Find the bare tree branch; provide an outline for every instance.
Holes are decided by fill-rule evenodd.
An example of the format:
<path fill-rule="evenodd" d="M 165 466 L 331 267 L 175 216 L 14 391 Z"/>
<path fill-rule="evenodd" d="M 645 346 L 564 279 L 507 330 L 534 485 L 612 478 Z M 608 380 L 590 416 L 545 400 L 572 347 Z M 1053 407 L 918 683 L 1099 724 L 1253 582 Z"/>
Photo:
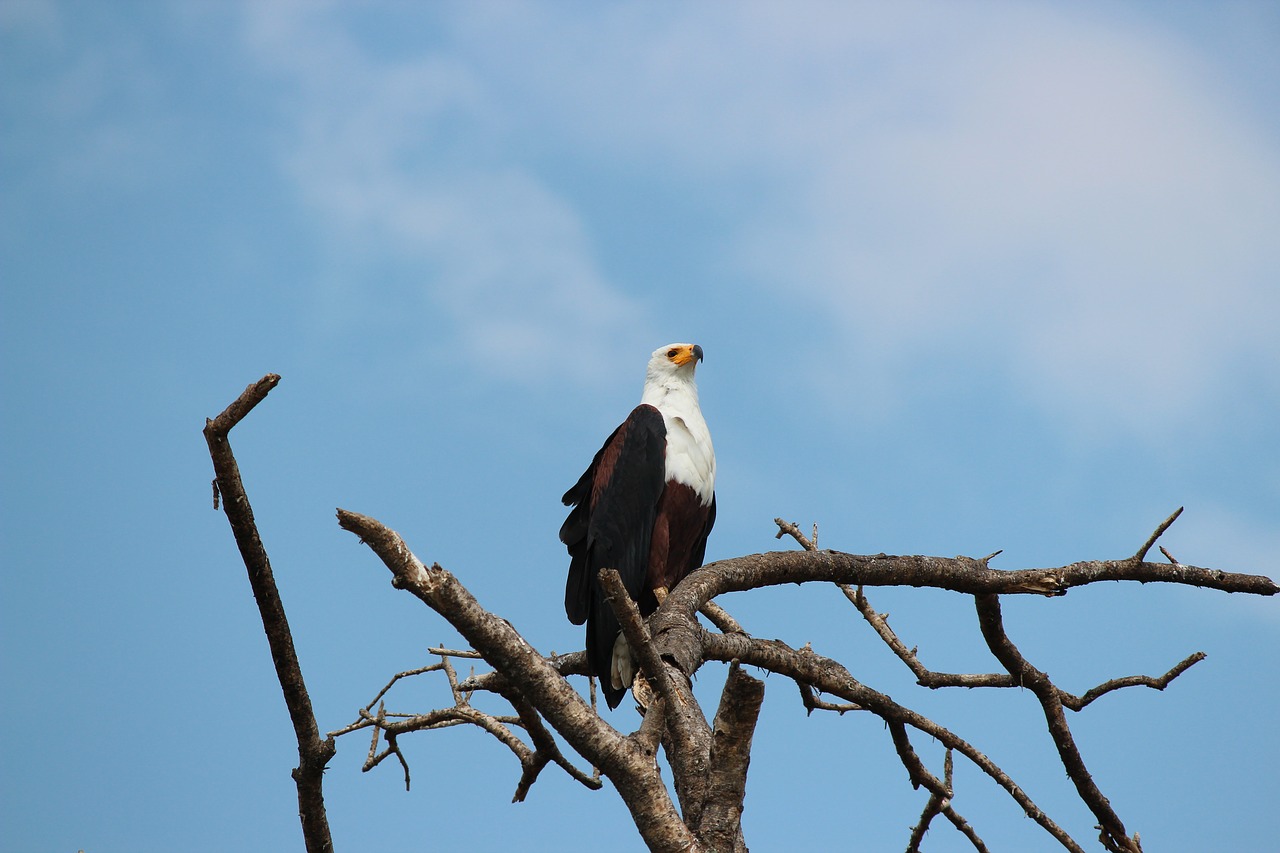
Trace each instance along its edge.
<path fill-rule="evenodd" d="M 545 663 L 562 676 L 576 675 L 587 676 L 589 670 L 584 650 L 566 654 L 552 654 L 544 657 Z M 462 681 L 460 685 L 462 689 L 469 691 L 482 691 L 500 693 L 506 688 L 507 680 L 501 672 L 491 670 L 490 672 L 473 675 Z"/>
<path fill-rule="evenodd" d="M 913 789 L 918 789 L 922 786 L 936 795 L 949 799 L 952 795 L 951 789 L 929 771 L 920 759 L 911 744 L 904 721 L 899 718 L 885 720 L 895 748 L 903 765 L 906 769 Z"/>
<path fill-rule="evenodd" d="M 637 656 L 644 678 L 653 686 L 663 703 L 665 721 L 662 742 L 672 768 L 674 784 L 685 824 L 694 828 L 700 825 L 703 811 L 707 806 L 712 740 L 712 731 L 692 693 L 690 680 L 693 672 L 684 672 L 679 679 L 673 677 L 672 670 L 658 655 L 647 626 L 614 569 L 602 569 L 599 573 L 599 581 L 633 652 Z"/>
<path fill-rule="evenodd" d="M 871 607 L 861 587 L 854 588 L 840 583 L 839 587 L 888 646 L 917 676 L 917 683 L 927 688 L 960 687 L 968 688 L 989 687 L 1004 688 L 1021 686 L 1012 676 L 1006 673 L 971 674 L 934 672 L 926 668 L 919 658 L 916 649 L 908 649 L 888 624 L 887 615 L 878 613 Z M 1162 691 L 1172 680 L 1206 657 L 1203 652 L 1196 652 L 1186 658 L 1161 677 L 1138 675 L 1113 679 L 1091 689 L 1079 697 L 1059 688 L 1060 698 L 1064 706 L 1074 711 L 1081 710 L 1093 701 L 1106 693 L 1132 686 L 1145 686 Z"/>
<path fill-rule="evenodd" d="M 523 772 L 512 801 L 522 801 L 543 768 L 550 762 L 559 765 L 573 778 L 589 788 L 598 789 L 602 786 L 598 775 L 587 775 L 565 758 L 534 709 L 509 685 L 503 685 L 503 695 L 518 712 L 514 717 L 489 714 L 470 705 L 470 692 L 462 689 L 450 660 L 450 656 L 477 657 L 475 652 L 437 648 L 428 650 L 443 657 L 439 663 L 399 673 L 388 683 L 360 713 L 360 719 L 330 736 L 339 736 L 367 727 L 375 728 L 368 759 L 363 768 L 366 772 L 394 753 L 405 768 L 407 788 L 410 780 L 407 761 L 396 746 L 396 737 L 404 733 L 470 724 L 487 731 L 512 751 L 520 762 Z M 440 709 L 427 714 L 387 714 L 383 705 L 375 716 L 370 711 L 400 679 L 442 670 L 446 675 L 454 701 L 453 708 Z M 524 728 L 533 743 L 533 749 L 528 746 L 510 729 L 511 725 Z M 376 752 L 379 732 L 386 735 L 389 747 L 381 753 Z"/>
<path fill-rule="evenodd" d="M 623 584 L 617 570 L 606 568 L 599 571 L 599 582 L 605 594 L 605 598 L 615 615 L 630 648 L 639 663 L 642 675 L 657 692 L 670 705 L 677 700 L 670 674 L 654 648 L 648 628 L 635 603 Z"/>
<path fill-rule="evenodd" d="M 1008 674 L 992 674 L 980 675 L 939 673 L 928 670 L 918 658 L 916 649 L 908 649 L 888 624 L 888 614 L 877 613 L 867 598 L 861 585 L 855 587 L 849 584 L 835 584 L 897 657 L 905 663 L 917 677 L 918 684 L 932 688 L 951 686 L 977 687 L 982 686 L 1015 686 Z M 779 528 L 776 538 L 780 538 L 785 534 L 790 535 L 807 551 L 816 552 L 817 527 L 815 523 L 813 538 L 806 537 L 796 524 L 776 517 L 775 522 Z M 806 709 L 823 708 L 822 702 L 813 697 L 805 695 Z M 831 706 L 826 709 L 843 711 L 853 709 L 847 706 L 841 707 Z M 994 554 L 981 561 L 985 566 Z"/>
<path fill-rule="evenodd" d="M 546 660 L 533 649 L 509 623 L 484 610 L 455 577 L 437 564 L 426 567 L 394 532 L 372 518 L 340 509 L 337 516 L 342 527 L 358 535 L 393 573 L 393 586 L 410 592 L 447 619 L 485 660 L 502 672 L 510 684 L 580 753 L 610 778 L 630 810 L 640 834 L 651 850 L 700 853 L 703 847 L 681 819 L 657 774 L 651 772 L 652 756 L 646 756 L 635 741 L 624 737 L 601 719 Z"/>
<path fill-rule="evenodd" d="M 979 851 L 986 848 L 967 822 L 950 805 L 950 785 L 929 773 L 909 745 L 907 726 L 924 732 L 970 760 L 1008 792 L 1029 816 L 1069 851 L 1083 850 L 994 763 L 961 737 L 854 680 L 843 667 L 808 650 L 796 651 L 779 642 L 753 639 L 734 624 L 732 633 L 714 634 L 701 627 L 693 616 L 718 593 L 778 583 L 817 581 L 836 582 L 897 654 L 931 684 L 1011 686 L 1019 681 L 1012 673 L 971 676 L 930 673 L 893 633 L 853 584 L 934 586 L 957 591 L 991 589 L 1010 594 L 1059 594 L 1071 586 L 1107 578 L 1209 585 L 1215 588 L 1272 595 L 1276 586 L 1267 578 L 1133 560 L 1080 563 L 1058 569 L 993 571 L 985 559 L 871 556 L 819 551 L 801 532 L 797 541 L 814 550 L 798 555 L 788 552 L 737 558 L 705 566 L 680 584 L 645 625 L 629 598 L 612 589 L 613 603 L 644 674 L 658 690 L 658 699 L 647 709 L 639 731 L 624 739 L 652 769 L 654 746 L 659 737 L 672 761 L 674 782 L 682 808 L 683 826 L 658 839 L 652 831 L 645 839 L 655 849 L 679 849 L 681 845 L 711 845 L 709 833 L 717 833 L 716 849 L 728 841 L 721 814 L 732 814 L 733 800 L 720 794 L 733 786 L 711 785 L 721 756 L 712 757 L 712 733 L 690 691 L 688 680 L 706 660 L 739 661 L 789 676 L 798 684 L 809 708 L 865 709 L 885 719 L 913 783 L 928 787 L 933 801 L 921 823 L 925 830 L 935 814 L 944 814 Z M 623 791 L 634 768 L 600 762 L 600 741 L 619 736 L 611 727 L 589 719 L 570 720 L 538 696 L 563 685 L 563 674 L 586 671 L 580 654 L 544 658 L 525 645 L 513 659 L 506 640 L 487 648 L 472 632 L 493 630 L 493 620 L 469 615 L 474 602 L 451 575 L 437 566 L 423 567 L 396 536 L 369 519 L 340 511 L 342 525 L 360 534 L 393 570 L 395 586 L 409 589 L 448 618 L 497 671 L 466 679 L 465 688 L 492 690 L 519 702 L 521 696 Z M 1079 698 L 1048 685 L 1058 708 L 1084 705 L 1108 691 L 1131 685 L 1161 686 L 1199 659 L 1193 656 L 1160 679 L 1136 676 L 1110 681 Z M 663 799 L 655 794 L 638 795 L 623 793 L 643 835 L 646 817 L 633 803 L 654 804 Z M 1116 819 L 1098 817 L 1109 843 L 1117 844 Z M 606 590 L 621 586 L 612 572 L 600 573 Z M 815 688 L 845 701 L 830 704 L 817 696 Z M 390 536 L 381 542 L 370 541 L 370 533 L 382 531 Z M 733 833 L 732 846 L 744 846 L 739 828 Z M 669 798 L 658 807 L 671 818 Z M 573 691 L 569 704 L 582 701 Z M 1137 847 L 1113 847 L 1131 853 Z M 586 723 L 587 735 L 576 728 Z"/>
<path fill-rule="evenodd" d="M 1065 769 L 1081 798 L 1099 820 L 1101 833 L 1100 840 L 1106 848 L 1114 853 L 1142 853 L 1136 838 L 1129 837 L 1123 823 L 1112 808 L 1110 802 L 1098 788 L 1089 773 L 1065 718 L 1060 692 L 1045 674 L 1027 661 L 1008 637 L 1003 626 L 999 596 L 984 594 L 975 596 L 982 634 L 993 654 L 1020 685 L 1030 690 L 1041 703 L 1051 737 L 1058 751 Z"/>
<path fill-rule="evenodd" d="M 730 614 L 714 601 L 708 601 L 701 607 L 700 612 L 705 616 L 723 633 L 741 633 L 744 629 Z"/>
<path fill-rule="evenodd" d="M 866 598 L 862 586 L 855 587 L 845 584 L 838 584 L 840 589 L 893 652 L 915 675 L 919 685 L 933 689 L 945 687 L 1012 687 L 1017 685 L 1007 673 L 971 674 L 956 674 L 931 671 L 921 662 L 915 648 L 909 650 L 888 624 L 888 614 L 877 613 Z"/>
<path fill-rule="evenodd" d="M 813 685 L 802 682 L 796 682 L 800 692 L 802 703 L 806 710 L 807 715 L 811 715 L 814 710 L 822 710 L 834 712 L 840 715 L 853 711 L 863 711 L 867 709 L 855 703 L 833 703 L 823 699 Z"/>
<path fill-rule="evenodd" d="M 1037 805 L 1002 769 L 969 743 L 939 724 L 895 702 L 891 698 L 860 683 L 838 662 L 816 654 L 808 649 L 796 650 L 777 640 L 765 640 L 738 635 L 721 635 L 703 631 L 703 639 L 706 659 L 727 662 L 734 660 L 786 676 L 800 683 L 810 684 L 824 692 L 857 704 L 889 722 L 899 722 L 923 732 L 965 756 L 1004 789 L 1022 808 L 1024 812 L 1072 853 L 1083 853 L 1083 849 Z M 667 598 L 669 604 L 683 584 Z"/>
<path fill-rule="evenodd" d="M 946 817 L 970 842 L 979 853 L 989 853 L 985 844 L 963 817 L 957 813 L 951 804 L 950 798 L 935 791 L 931 795 L 917 824 L 913 829 L 907 848 L 907 853 L 919 853 L 921 843 L 934 817 L 940 814 Z M 953 763 L 952 750 L 948 749 L 945 754 L 943 787 L 949 792 L 953 787 Z"/>
<path fill-rule="evenodd" d="M 1197 651 L 1177 664 L 1162 676 L 1156 677 L 1141 675 L 1129 676 L 1110 680 L 1089 690 L 1081 696 L 1077 697 L 1064 691 L 1060 691 L 1060 697 L 1063 705 L 1074 711 L 1079 711 L 1101 696 L 1112 691 L 1132 686 L 1144 686 L 1163 691 L 1173 679 L 1179 676 L 1193 665 L 1206 658 L 1205 653 Z"/>
<path fill-rule="evenodd" d="M 646 624 L 615 570 L 604 569 L 599 572 L 600 583 L 633 652 L 639 661 L 642 675 L 662 699 L 665 716 L 663 743 L 673 774 L 673 779 L 685 823 L 692 827 L 700 826 L 702 814 L 708 803 L 713 742 L 712 731 L 692 694 L 690 674 L 674 677 L 675 667 L 669 666 L 658 655 Z"/>
<path fill-rule="evenodd" d="M 1183 512 L 1184 507 L 1180 507 L 1159 525 L 1151 535 L 1139 549 L 1134 556 L 1134 562 L 1141 563 L 1152 546 L 1171 526 Z"/>
<path fill-rule="evenodd" d="M 907 853 L 918 853 L 925 834 L 928 830 L 933 819 L 942 812 L 943 808 L 950 800 L 952 760 L 952 750 L 946 750 L 944 780 L 938 785 L 945 793 L 933 789 L 919 820 L 913 829 L 908 842 Z M 905 727 L 898 725 L 902 730 L 900 737 L 903 741 L 907 741 Z M 899 734 L 895 729 L 894 734 L 895 746 L 899 739 Z M 905 749 L 910 750 L 909 741 Z M 914 758 L 914 751 L 910 753 Z M 900 756 L 903 751 L 899 749 Z"/>
<path fill-rule="evenodd" d="M 307 853 L 329 853 L 333 846 L 324 804 L 322 778 L 325 767 L 337 749 L 332 736 L 322 740 L 297 657 L 283 605 L 228 438 L 229 431 L 253 410 L 280 381 L 279 375 L 269 374 L 250 386 L 216 418 L 205 422 L 204 433 L 215 472 L 215 510 L 218 494 L 246 568 L 268 641 L 272 658 L 292 722 L 298 746 L 299 764 L 292 772 L 298 792 L 299 811 Z"/>
<path fill-rule="evenodd" d="M 712 850 L 745 853 L 747 849 L 741 828 L 741 817 L 743 809 L 752 740 L 765 692 L 764 683 L 742 671 L 737 662 L 731 662 L 728 675 L 713 725 L 713 738 L 710 755 L 707 804 L 702 814 L 699 834 Z"/>
<path fill-rule="evenodd" d="M 1160 676 L 1135 675 L 1111 679 L 1077 696 L 1060 688 L 1024 658 L 1003 628 L 1000 594 L 1064 595 L 1071 587 L 1107 580 L 1173 583 L 1268 596 L 1280 591 L 1270 578 L 1183 565 L 1161 547 L 1169 564 L 1145 563 L 1146 555 L 1181 514 L 1181 507 L 1162 522 L 1132 557 L 1041 569 L 995 570 L 987 558 L 861 555 L 818 550 L 816 525 L 808 536 L 795 524 L 776 519 L 778 537 L 791 536 L 804 551 L 752 555 L 707 564 L 676 586 L 646 623 L 612 569 L 599 576 L 647 683 L 657 690 L 644 704 L 638 729 L 625 737 L 596 714 L 594 678 L 589 679 L 590 703 L 565 678 L 588 673 L 584 652 L 545 656 L 534 650 L 508 622 L 485 610 L 457 579 L 439 566 L 422 564 L 395 532 L 371 518 L 338 509 L 340 526 L 359 535 L 391 571 L 393 585 L 415 595 L 451 623 L 474 649 L 430 648 L 440 662 L 395 674 L 351 724 L 321 740 L 273 575 L 226 436 L 276 386 L 280 377 L 270 374 L 250 387 L 204 430 L 216 476 L 213 486 L 215 508 L 223 506 L 245 563 L 298 742 L 299 766 L 293 770 L 307 851 L 332 851 L 321 786 L 322 773 L 340 735 L 371 729 L 366 771 L 395 755 L 410 785 L 410 767 L 397 739 L 407 733 L 469 724 L 483 729 L 514 752 L 522 768 L 513 801 L 524 800 L 546 766 L 554 763 L 587 788 L 600 788 L 602 775 L 614 782 L 648 848 L 657 851 L 747 851 L 741 822 L 752 741 L 764 695 L 764 683 L 744 673 L 742 663 L 777 673 L 795 682 L 807 710 L 872 713 L 883 720 L 911 784 L 930 793 L 907 845 L 914 852 L 941 814 L 981 853 L 988 848 L 953 806 L 953 753 L 961 754 L 995 782 L 1064 849 L 1083 851 L 997 764 L 957 734 L 856 680 L 842 664 L 804 648 L 752 637 L 713 600 L 722 593 L 790 583 L 833 582 L 923 687 L 1026 687 L 1041 703 L 1050 736 L 1079 795 L 1097 819 L 1101 845 L 1112 853 L 1142 853 L 1138 833 L 1131 836 L 1087 770 L 1063 710 L 1080 710 L 1107 693 L 1136 685 L 1161 690 L 1205 656 L 1193 653 Z M 983 637 L 1005 672 L 979 675 L 930 671 L 866 599 L 864 586 L 926 586 L 973 595 Z M 387 712 L 386 697 L 401 679 L 443 671 L 453 704 L 424 714 Z M 690 687 L 694 676 L 709 659 L 730 664 L 715 719 L 709 724 Z M 934 738 L 946 748 L 942 779 L 930 771 L 912 745 L 911 729 Z M 493 714 L 470 704 L 474 690 L 497 694 L 515 714 Z M 459 680 L 453 659 L 483 659 L 494 671 Z M 678 810 L 655 762 L 660 744 L 670 760 Z M 556 733 L 596 769 L 591 775 L 577 768 L 562 751 Z M 700 611 L 720 633 L 708 630 L 696 618 Z"/>
<path fill-rule="evenodd" d="M 1224 591 L 1270 596 L 1280 592 L 1280 588 L 1270 578 L 1178 564 L 1134 562 L 1130 559 L 1080 562 L 1057 568 L 999 570 L 988 567 L 983 560 L 966 557 L 859 555 L 827 550 L 810 552 L 780 551 L 737 557 L 706 564 L 685 578 L 670 595 L 658 612 L 684 612 L 691 604 L 696 611 L 704 602 L 723 594 L 776 585 L 822 582 L 857 585 L 927 587 L 969 594 L 1061 594 L 1073 587 L 1105 581 L 1122 581 L 1174 583 Z"/>
<path fill-rule="evenodd" d="M 773 520 L 779 529 L 775 535 L 775 539 L 780 539 L 785 535 L 789 535 L 807 551 L 817 551 L 817 527 L 815 523 L 812 539 L 804 535 L 796 523 L 786 521 L 780 517 Z"/>

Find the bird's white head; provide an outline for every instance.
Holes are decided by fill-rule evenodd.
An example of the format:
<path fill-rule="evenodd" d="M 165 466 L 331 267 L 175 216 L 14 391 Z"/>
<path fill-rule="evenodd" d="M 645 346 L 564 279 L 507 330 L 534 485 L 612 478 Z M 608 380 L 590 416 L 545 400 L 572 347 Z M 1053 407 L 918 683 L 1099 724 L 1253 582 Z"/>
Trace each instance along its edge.
<path fill-rule="evenodd" d="M 652 353 L 647 372 L 647 379 L 663 381 L 670 378 L 679 377 L 685 381 L 692 381 L 697 363 L 703 359 L 703 349 L 696 344 L 682 343 L 673 343 L 659 348 Z"/>
<path fill-rule="evenodd" d="M 643 401 L 662 408 L 662 404 L 668 400 L 669 395 L 673 392 L 697 406 L 697 392 L 694 376 L 697 363 L 703 359 L 703 351 L 699 345 L 687 343 L 673 343 L 659 348 L 653 352 L 647 368 Z"/>

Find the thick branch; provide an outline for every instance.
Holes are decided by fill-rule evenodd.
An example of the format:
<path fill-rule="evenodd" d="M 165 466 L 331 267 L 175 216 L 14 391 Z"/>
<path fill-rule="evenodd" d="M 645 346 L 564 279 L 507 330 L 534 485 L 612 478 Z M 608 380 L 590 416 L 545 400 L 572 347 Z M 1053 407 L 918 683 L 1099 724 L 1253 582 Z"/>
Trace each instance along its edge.
<path fill-rule="evenodd" d="M 393 531 L 372 518 L 340 509 L 337 516 L 342 527 L 358 535 L 393 573 L 393 586 L 410 592 L 447 619 L 485 660 L 502 674 L 571 746 L 609 777 L 628 806 L 640 834 L 652 851 L 702 851 L 702 846 L 683 823 L 651 762 L 633 740 L 626 739 L 601 719 L 548 661 L 533 649 L 509 623 L 486 611 L 455 577 L 438 565 L 425 566 Z"/>
<path fill-rule="evenodd" d="M 669 704 L 676 702 L 675 691 L 670 674 L 654 648 L 648 628 L 635 603 L 626 589 L 617 571 L 606 567 L 598 572 L 598 579 L 606 599 L 617 618 L 627 642 L 640 665 L 641 672 L 645 678 Z"/>
<path fill-rule="evenodd" d="M 871 586 L 929 587 L 971 594 L 1060 594 L 1073 587 L 1104 581 L 1123 581 L 1176 583 L 1226 591 L 1270 596 L 1280 592 L 1280 586 L 1266 576 L 1241 574 L 1179 564 L 1136 562 L 1131 558 L 1111 561 L 1085 561 L 1057 568 L 1002 570 L 989 568 L 984 560 L 966 557 L 859 555 L 828 551 L 786 551 L 749 555 L 710 563 L 690 574 L 672 592 L 659 611 L 692 612 L 708 601 L 725 593 L 776 585 L 823 582 Z"/>
<path fill-rule="evenodd" d="M 662 701 L 665 717 L 664 747 L 673 771 L 673 781 L 680 803 L 684 822 L 691 827 L 698 827 L 706 801 L 712 739 L 711 731 L 692 693 L 688 678 L 673 678 L 674 666 L 669 666 L 659 656 L 647 626 L 615 569 L 602 569 L 598 574 L 599 582 L 647 681 L 653 686 Z"/>
<path fill-rule="evenodd" d="M 743 672 L 737 662 L 731 662 L 729 672 L 714 721 L 706 804 L 702 814 L 699 834 L 711 850 L 746 851 L 741 823 L 752 740 L 764 696 L 764 682 Z"/>
<path fill-rule="evenodd" d="M 215 471 L 215 485 L 246 568 L 268 641 L 273 661 L 295 732 L 299 753 L 299 766 L 291 772 L 298 790 L 299 811 L 307 853 L 327 853 L 333 847 L 323 799 L 322 776 L 325 766 L 337 749 L 332 736 L 322 741 L 297 657 L 283 605 L 227 435 L 280 381 L 279 375 L 269 374 L 248 388 L 216 418 L 206 422 L 204 433 Z"/>

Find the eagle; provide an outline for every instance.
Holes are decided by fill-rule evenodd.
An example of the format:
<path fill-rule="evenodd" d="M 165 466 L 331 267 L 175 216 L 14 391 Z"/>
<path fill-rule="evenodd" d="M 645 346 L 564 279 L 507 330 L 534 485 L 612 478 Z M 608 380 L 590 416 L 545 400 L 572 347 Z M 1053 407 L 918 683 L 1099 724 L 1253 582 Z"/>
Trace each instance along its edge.
<path fill-rule="evenodd" d="M 596 575 L 601 568 L 614 568 L 644 617 L 654 612 L 668 591 L 703 562 L 707 539 L 716 518 L 715 482 L 716 464 L 710 433 L 700 409 L 694 373 L 704 351 L 696 344 L 674 343 L 655 350 L 649 360 L 641 402 L 606 440 L 578 481 L 561 499 L 571 509 L 558 534 L 571 555 L 565 597 L 566 614 L 574 625 L 586 624 L 586 654 L 590 673 L 598 677 L 609 708 L 616 708 L 632 683 L 636 665 Z"/>

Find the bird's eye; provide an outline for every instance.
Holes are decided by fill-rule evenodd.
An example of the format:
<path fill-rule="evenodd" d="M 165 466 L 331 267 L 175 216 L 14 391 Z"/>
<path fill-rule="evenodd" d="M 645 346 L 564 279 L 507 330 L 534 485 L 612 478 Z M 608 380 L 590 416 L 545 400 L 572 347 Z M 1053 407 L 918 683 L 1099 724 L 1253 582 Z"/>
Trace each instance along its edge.
<path fill-rule="evenodd" d="M 667 358 L 674 358 L 678 353 L 678 349 L 672 347 L 667 353 Z"/>

